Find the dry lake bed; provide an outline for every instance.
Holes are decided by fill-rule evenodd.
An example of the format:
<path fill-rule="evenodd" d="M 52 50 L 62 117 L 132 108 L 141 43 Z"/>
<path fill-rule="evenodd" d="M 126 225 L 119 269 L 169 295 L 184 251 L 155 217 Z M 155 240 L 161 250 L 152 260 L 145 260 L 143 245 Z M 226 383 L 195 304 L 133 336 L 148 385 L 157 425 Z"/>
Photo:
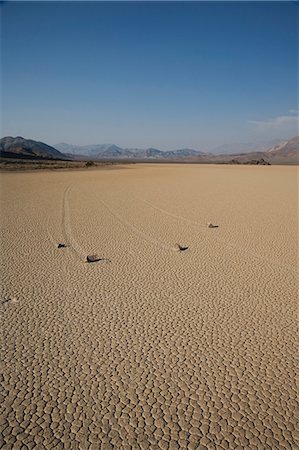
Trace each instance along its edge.
<path fill-rule="evenodd" d="M 1 449 L 170 449 L 295 449 L 296 403 L 295 369 L 298 339 L 297 320 L 297 299 L 298 167 L 271 166 L 226 166 L 175 164 L 139 164 L 95 170 L 1 174 L 1 341 L 3 374 L 2 378 Z M 102 260 L 87 264 L 86 256 L 96 254 Z M 218 227 L 208 228 L 209 221 Z M 60 242 L 67 247 L 56 248 Z M 176 243 L 185 250 L 179 252 Z"/>

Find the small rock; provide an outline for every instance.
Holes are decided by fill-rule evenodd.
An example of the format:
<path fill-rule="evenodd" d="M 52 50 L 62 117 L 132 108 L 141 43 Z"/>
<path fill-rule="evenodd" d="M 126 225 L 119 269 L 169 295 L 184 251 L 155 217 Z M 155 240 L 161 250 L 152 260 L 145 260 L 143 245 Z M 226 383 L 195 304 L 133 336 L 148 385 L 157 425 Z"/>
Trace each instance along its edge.
<path fill-rule="evenodd" d="M 86 257 L 86 261 L 89 263 L 100 261 L 101 259 L 98 255 L 94 254 L 95 255 L 89 255 Z"/>
<path fill-rule="evenodd" d="M 208 228 L 219 228 L 217 227 L 219 226 L 214 224 L 210 222 L 207 224 Z"/>

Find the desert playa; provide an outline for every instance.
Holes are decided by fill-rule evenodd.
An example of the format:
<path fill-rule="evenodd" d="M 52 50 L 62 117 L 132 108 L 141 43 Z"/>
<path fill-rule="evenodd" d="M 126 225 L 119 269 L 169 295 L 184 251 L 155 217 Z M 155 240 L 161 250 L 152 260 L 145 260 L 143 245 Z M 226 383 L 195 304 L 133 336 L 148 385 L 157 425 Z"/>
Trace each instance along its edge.
<path fill-rule="evenodd" d="M 1 448 L 6 449 L 201 449 L 294 449 L 296 418 L 295 360 L 297 352 L 297 248 L 298 214 L 297 167 L 227 166 L 175 164 L 137 164 L 97 170 L 1 174 L 1 295 L 3 376 L 2 383 Z M 95 254 L 103 259 L 94 263 L 86 263 L 86 256 Z M 208 228 L 208 222 L 218 226 Z M 58 248 L 59 242 L 67 246 Z"/>

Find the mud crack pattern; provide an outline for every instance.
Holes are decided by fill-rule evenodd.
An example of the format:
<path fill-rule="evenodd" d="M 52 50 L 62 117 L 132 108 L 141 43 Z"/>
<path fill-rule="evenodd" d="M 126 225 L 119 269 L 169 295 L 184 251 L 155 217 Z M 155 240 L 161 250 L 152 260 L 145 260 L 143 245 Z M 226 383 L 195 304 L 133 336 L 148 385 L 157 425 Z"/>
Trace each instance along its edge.
<path fill-rule="evenodd" d="M 138 165 L 126 168 L 81 172 L 1 174 L 1 227 L 3 235 L 1 243 L 1 296 L 3 373 L 1 377 L 1 449 L 166 449 L 297 449 L 295 412 L 297 404 L 295 377 L 298 338 L 297 319 L 297 169 L 293 167 L 228 167 L 184 165 Z M 84 264 L 84 257 L 94 253 L 110 260 L 110 264 Z M 173 252 L 176 242 L 189 246 L 187 252 Z M 208 229 L 205 224 L 211 221 L 220 225 L 217 229 Z M 69 246 L 58 250 L 58 242 L 64 242 Z"/>

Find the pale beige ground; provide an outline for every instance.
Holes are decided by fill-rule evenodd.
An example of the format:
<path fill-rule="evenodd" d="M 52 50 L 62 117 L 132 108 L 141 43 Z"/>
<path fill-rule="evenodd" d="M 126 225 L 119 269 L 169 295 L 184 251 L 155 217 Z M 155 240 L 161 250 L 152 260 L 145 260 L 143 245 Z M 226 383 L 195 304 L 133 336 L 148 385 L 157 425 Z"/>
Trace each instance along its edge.
<path fill-rule="evenodd" d="M 176 165 L 135 165 L 130 167 L 78 172 L 1 174 L 2 245 L 1 252 L 2 295 L 1 302 L 4 411 L 1 419 L 3 449 L 243 449 L 295 449 L 295 364 L 297 336 L 297 167 L 251 167 Z M 112 261 L 87 265 L 83 261 L 85 255 L 95 252 Z M 190 247 L 186 252 L 174 252 L 176 242 Z M 56 249 L 58 241 L 71 245 L 65 249 Z M 207 229 L 206 222 L 218 223 L 219 228 Z"/>

